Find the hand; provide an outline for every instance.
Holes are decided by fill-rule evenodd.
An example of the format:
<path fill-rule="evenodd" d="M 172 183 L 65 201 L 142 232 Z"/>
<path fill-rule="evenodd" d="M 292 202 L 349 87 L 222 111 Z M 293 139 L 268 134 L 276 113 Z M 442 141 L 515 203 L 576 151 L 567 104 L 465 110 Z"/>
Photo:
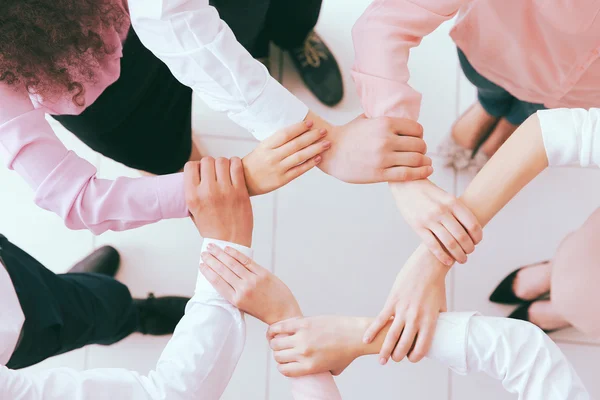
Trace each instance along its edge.
<path fill-rule="evenodd" d="M 294 377 L 329 372 L 335 375 L 339 375 L 358 357 L 368 353 L 366 345 L 361 342 L 361 337 L 368 324 L 369 320 L 364 318 L 329 316 L 318 316 L 320 317 L 298 318 L 286 320 L 273 325 L 268 329 L 267 336 L 275 359 L 278 363 L 278 370 L 287 377 Z"/>
<path fill-rule="evenodd" d="M 211 157 L 205 157 L 199 162 L 189 162 L 185 165 L 184 174 L 186 202 L 201 237 L 222 240 L 250 247 L 252 239 L 253 221 L 252 208 L 245 182 L 242 161 L 238 158 L 227 159 L 219 157 L 216 161 Z"/>
<path fill-rule="evenodd" d="M 391 354 L 393 361 L 399 362 L 408 354 L 409 361 L 418 362 L 427 354 L 431 345 L 435 331 L 436 322 L 440 312 L 446 311 L 445 277 L 449 269 L 440 263 L 424 246 L 420 246 L 410 258 L 398 275 L 383 309 L 365 333 L 364 338 L 365 343 L 370 343 L 393 317 L 393 321 L 380 351 L 380 364 L 386 364 Z"/>
<path fill-rule="evenodd" d="M 319 166 L 326 173 L 346 182 L 364 184 L 390 181 L 395 182 L 424 179 L 431 175 L 433 171 L 431 159 L 424 155 L 426 151 L 426 145 L 422 138 L 423 133 L 421 125 L 412 120 L 386 117 L 372 119 L 368 119 L 364 116 L 360 116 L 348 124 L 333 128 L 328 137 L 332 144 L 331 150 L 323 155 L 323 159 Z"/>
<path fill-rule="evenodd" d="M 321 162 L 320 154 L 329 149 L 332 143 L 324 139 L 327 133 L 325 128 L 309 130 L 314 125 L 312 121 L 306 121 L 291 126 L 282 130 L 260 143 L 257 148 L 243 158 L 247 187 L 251 196 L 266 194 L 283 186 L 305 173 Z"/>
<path fill-rule="evenodd" d="M 468 207 L 463 204 L 459 199 L 441 189 L 428 180 L 390 185 L 399 210 L 409 225 L 413 228 L 430 251 L 445 265 L 450 266 L 456 261 L 462 264 L 467 261 L 467 255 L 473 252 L 476 246 L 482 239 L 483 233 L 481 225 Z"/>
<path fill-rule="evenodd" d="M 200 265 L 200 271 L 222 296 L 228 301 L 241 310 L 268 324 L 272 324 L 285 319 L 302 316 L 300 308 L 295 298 L 290 290 L 282 281 L 269 271 L 234 249 L 226 247 L 224 251 L 213 245 L 208 246 L 209 253 L 202 253 L 202 259 L 204 263 Z"/>

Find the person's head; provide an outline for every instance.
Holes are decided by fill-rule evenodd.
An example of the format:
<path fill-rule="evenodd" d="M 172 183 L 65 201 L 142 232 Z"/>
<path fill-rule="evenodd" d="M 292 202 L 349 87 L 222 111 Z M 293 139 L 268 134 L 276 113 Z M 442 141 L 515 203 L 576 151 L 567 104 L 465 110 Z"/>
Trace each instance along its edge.
<path fill-rule="evenodd" d="M 103 39 L 103 33 L 111 29 L 121 32 L 126 25 L 128 17 L 120 5 L 114 0 L 0 0 L 0 84 L 19 85 L 26 88 L 30 93 L 35 93 L 44 97 L 69 96 L 75 104 L 82 106 L 84 101 L 84 83 L 93 82 L 99 61 L 116 50 L 106 45 Z"/>

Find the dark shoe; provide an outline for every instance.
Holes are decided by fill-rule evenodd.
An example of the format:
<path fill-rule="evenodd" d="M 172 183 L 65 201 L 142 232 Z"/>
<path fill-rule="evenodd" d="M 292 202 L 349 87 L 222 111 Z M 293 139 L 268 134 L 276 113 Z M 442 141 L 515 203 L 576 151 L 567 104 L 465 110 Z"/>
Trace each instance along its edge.
<path fill-rule="evenodd" d="M 506 304 L 510 305 L 523 303 L 529 301 L 520 298 L 514 293 L 513 286 L 516 277 L 519 271 L 525 268 L 538 264 L 538 263 L 522 267 L 510 273 L 507 277 L 503 279 L 490 296 L 489 299 L 492 302 L 502 304 Z M 539 264 L 545 264 L 549 262 L 546 261 Z M 542 297 L 546 295 L 546 293 L 539 296 Z"/>
<path fill-rule="evenodd" d="M 136 331 L 145 334 L 158 336 L 172 334 L 176 326 L 184 315 L 186 305 L 190 298 L 173 296 L 155 298 L 154 294 L 150 293 L 147 299 L 134 299 L 134 303 L 139 312 L 139 321 Z"/>
<path fill-rule="evenodd" d="M 508 317 L 508 318 L 525 321 L 530 322 L 529 317 L 529 309 L 531 305 L 534 302 L 528 302 L 524 304 L 523 304 L 515 309 Z M 546 330 L 542 329 L 546 334 L 549 334 L 559 329 L 556 329 Z"/>
<path fill-rule="evenodd" d="M 314 94 L 320 101 L 329 106 L 333 106 L 337 104 L 342 100 L 344 93 L 342 77 L 339 66 L 333 55 L 329 49 L 317 34 L 314 31 L 310 33 L 302 46 L 289 50 L 290 55 L 305 84 Z"/>
<path fill-rule="evenodd" d="M 85 258 L 73 266 L 67 273 L 94 273 L 106 275 L 111 277 L 115 276 L 118 270 L 120 262 L 120 256 L 117 250 L 110 246 L 105 246 L 97 249 Z"/>

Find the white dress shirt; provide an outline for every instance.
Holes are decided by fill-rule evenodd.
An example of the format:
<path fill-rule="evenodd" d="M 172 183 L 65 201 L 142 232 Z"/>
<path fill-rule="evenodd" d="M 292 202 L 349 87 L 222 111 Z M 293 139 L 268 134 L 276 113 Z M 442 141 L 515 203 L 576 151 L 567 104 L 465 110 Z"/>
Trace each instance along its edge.
<path fill-rule="evenodd" d="M 177 326 L 173 336 L 162 353 L 154 370 L 145 376 L 133 371 L 117 368 L 94 369 L 80 372 L 67 368 L 57 368 L 36 372 L 7 369 L 5 356 L 0 367 L 0 399 L 21 400 L 98 400 L 102 399 L 113 400 L 121 399 L 134 400 L 210 400 L 220 398 L 232 375 L 243 349 L 245 340 L 245 323 L 242 313 L 219 295 L 202 275 L 198 274 L 195 294 L 186 306 L 185 314 Z M 0 354 L 12 353 L 20 331 L 21 319 L 13 317 L 22 315 L 16 293 L 4 290 L 7 283 L 13 285 L 4 267 L 0 267 L 0 283 L 2 306 L 0 326 Z M 249 257 L 253 255 L 251 249 L 227 243 Z M 210 239 L 204 239 L 203 252 L 209 243 L 221 243 Z"/>
<path fill-rule="evenodd" d="M 464 313 L 441 313 L 428 357 L 447 365 L 457 373 L 464 374 L 483 372 L 495 379 L 502 381 L 503 386 L 508 392 L 518 394 L 519 400 L 588 400 L 590 397 L 577 374 L 556 344 L 539 328 L 528 322 L 504 318 L 480 316 L 473 312 Z"/>
<path fill-rule="evenodd" d="M 537 112 L 541 127 L 544 145 L 550 166 L 565 166 L 600 167 L 600 109 L 592 108 L 588 110 L 580 109 L 558 109 L 542 110 Z"/>
<path fill-rule="evenodd" d="M 274 79 L 269 74 L 265 66 L 253 58 L 237 40 L 227 24 L 221 20 L 216 9 L 209 5 L 209 0 L 128 0 L 132 24 L 141 42 L 169 67 L 174 76 L 183 84 L 193 89 L 195 93 L 213 109 L 226 112 L 234 122 L 247 129 L 261 141 L 279 129 L 301 121 L 307 116 L 308 108 Z"/>

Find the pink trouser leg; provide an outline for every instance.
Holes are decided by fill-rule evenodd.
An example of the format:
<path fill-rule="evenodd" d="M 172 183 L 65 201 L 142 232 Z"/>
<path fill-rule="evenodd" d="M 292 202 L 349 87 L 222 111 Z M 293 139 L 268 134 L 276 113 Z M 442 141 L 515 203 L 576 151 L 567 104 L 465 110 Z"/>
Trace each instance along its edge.
<path fill-rule="evenodd" d="M 559 313 L 571 324 L 584 333 L 593 337 L 600 338 L 600 207 L 591 215 L 581 228 L 566 237 L 560 246 L 552 262 L 551 295 L 551 301 Z"/>

